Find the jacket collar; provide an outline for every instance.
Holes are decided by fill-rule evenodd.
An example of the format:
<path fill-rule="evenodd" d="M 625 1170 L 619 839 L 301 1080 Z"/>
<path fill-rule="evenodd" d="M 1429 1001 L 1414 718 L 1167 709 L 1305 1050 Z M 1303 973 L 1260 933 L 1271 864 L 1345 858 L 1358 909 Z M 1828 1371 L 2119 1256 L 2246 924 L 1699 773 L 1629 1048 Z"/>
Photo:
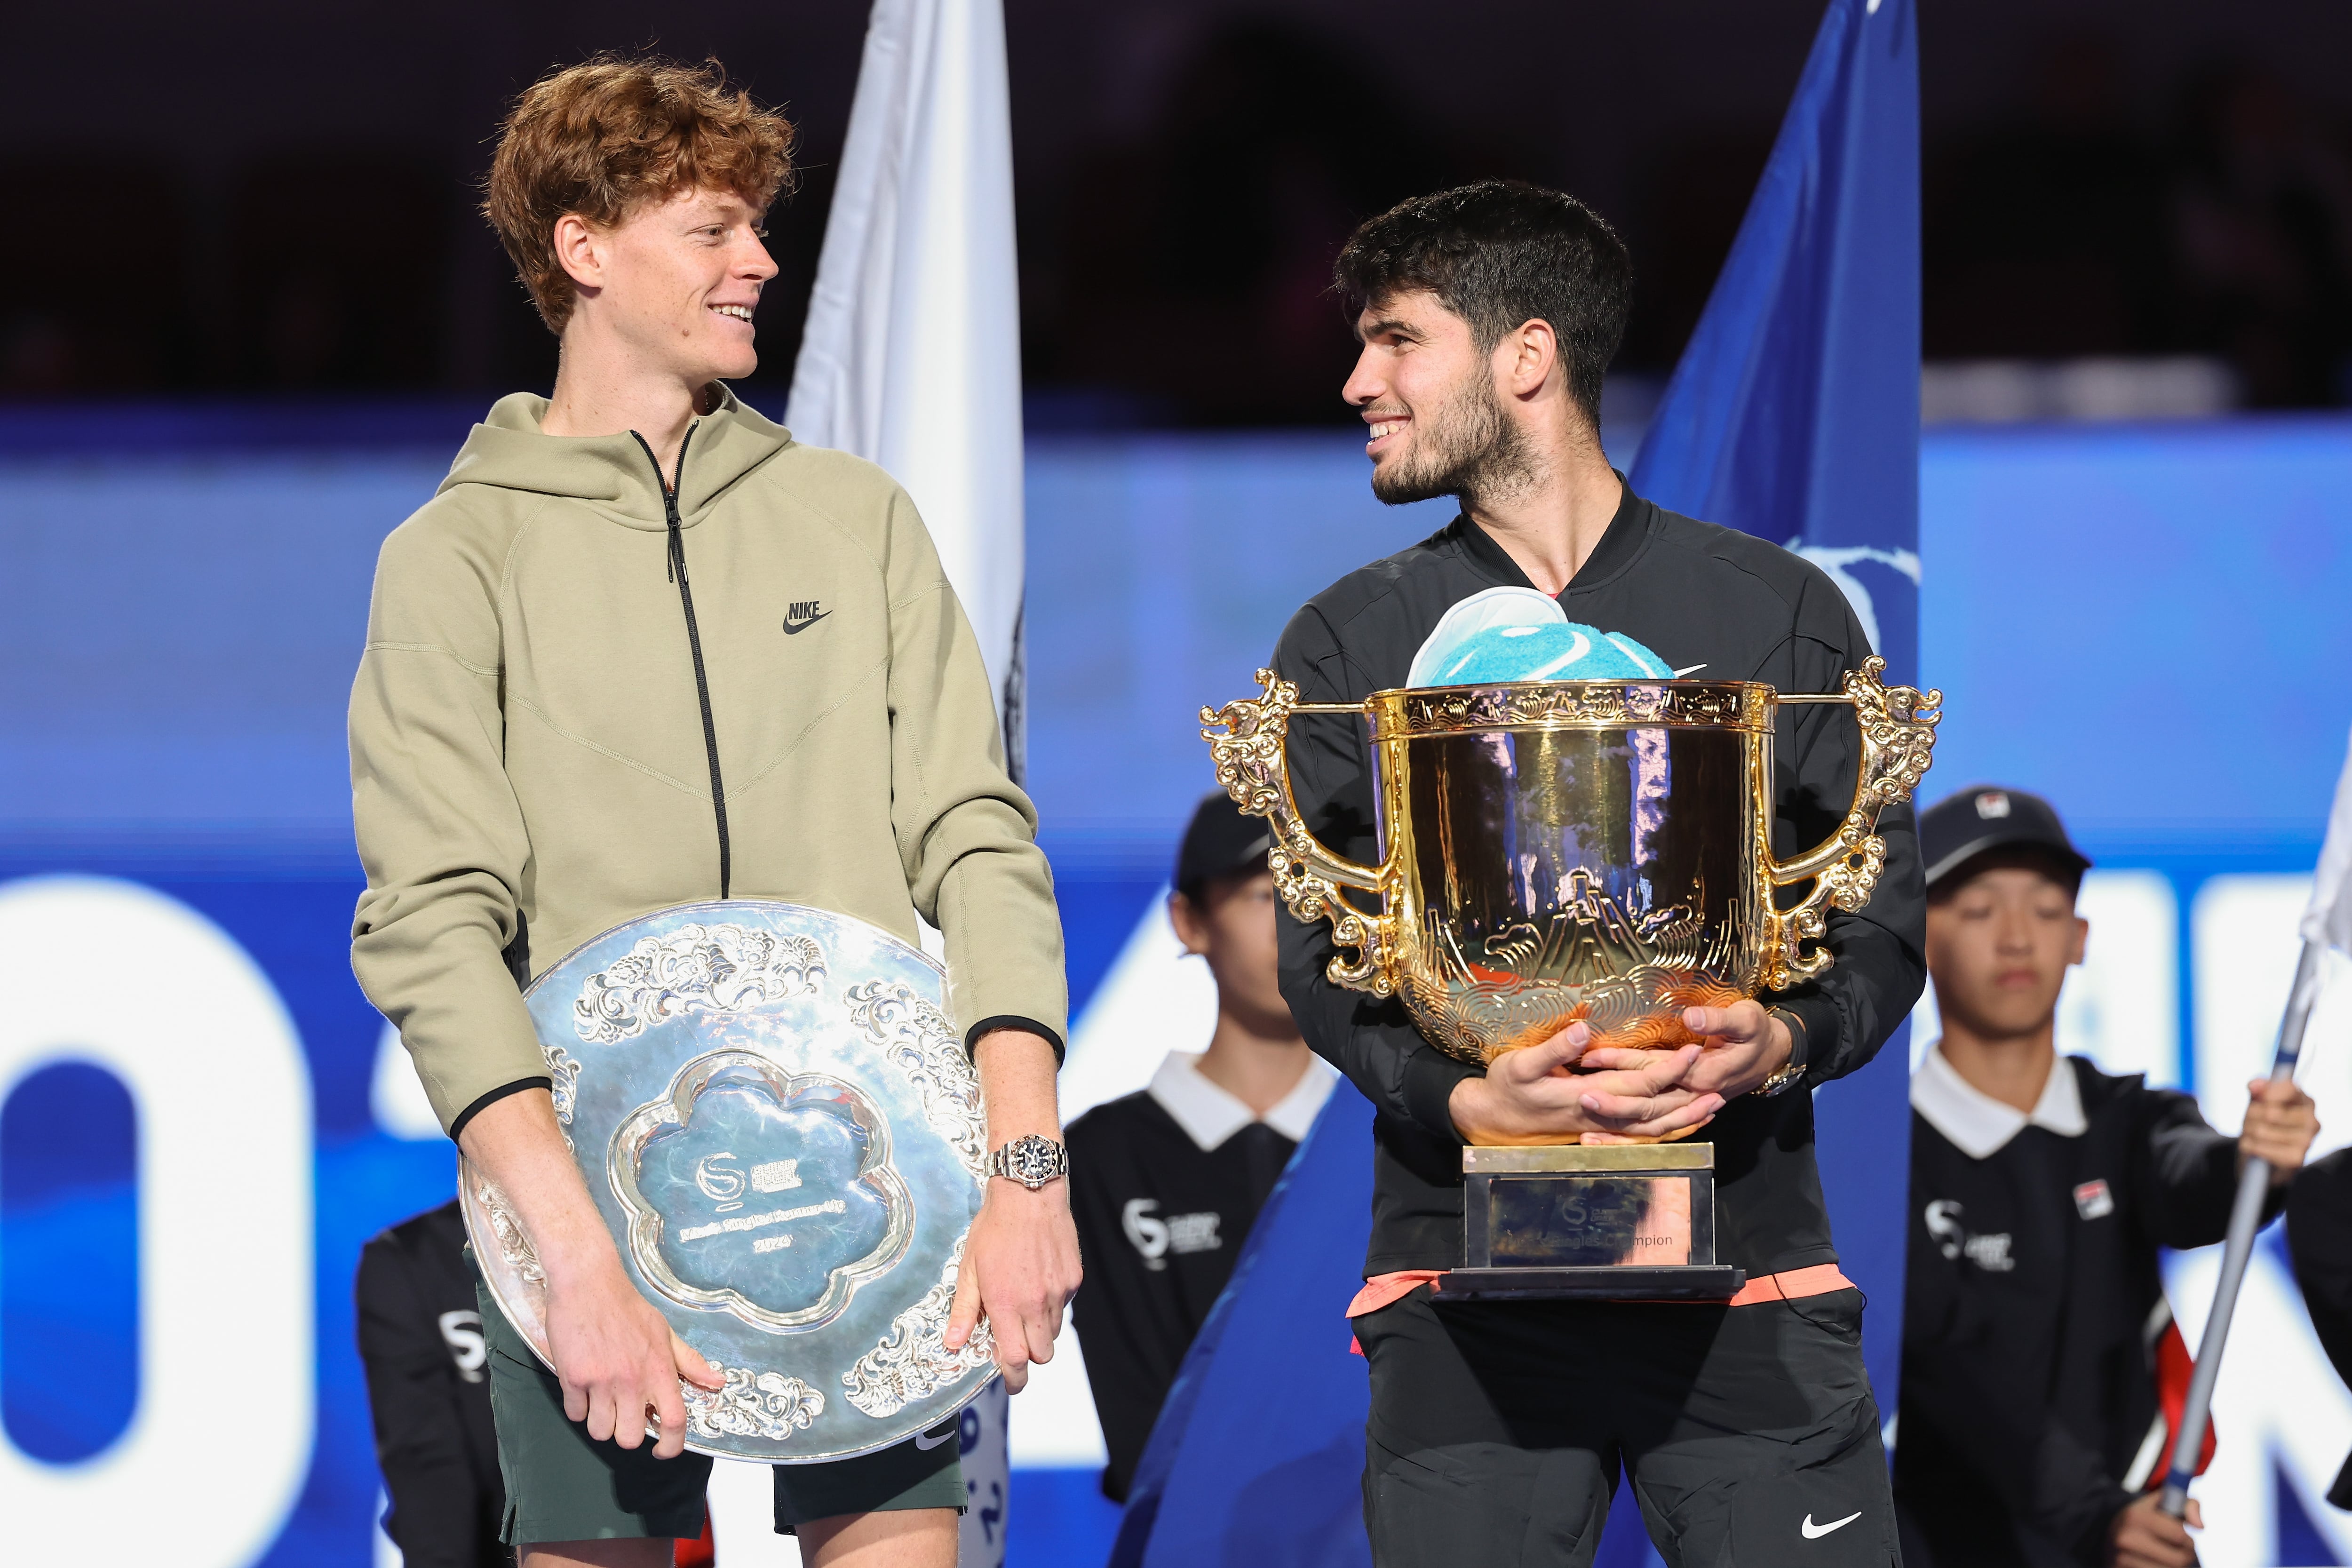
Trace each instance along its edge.
<path fill-rule="evenodd" d="M 2080 1137 L 2088 1130 L 2074 1058 L 2056 1058 L 2032 1111 L 2023 1113 L 1969 1085 L 1943 1056 L 1938 1044 L 1931 1048 L 1911 1080 L 1910 1106 L 1956 1147 L 1973 1159 L 1983 1160 L 1999 1152 L 2030 1124 L 2064 1137 Z"/>
<path fill-rule="evenodd" d="M 1626 570 L 1640 553 L 1657 507 L 1634 493 L 1620 472 L 1621 501 L 1600 542 L 1559 596 L 1562 601 L 1608 584 Z M 1462 513 L 1449 525 L 1467 560 L 1496 586 L 1533 587 L 1526 574 L 1488 531 Z"/>
<path fill-rule="evenodd" d="M 1260 1119 L 1243 1101 L 1206 1078 L 1199 1069 L 1200 1055 L 1171 1051 L 1150 1081 L 1149 1093 L 1204 1152 L 1213 1151 L 1245 1126 L 1260 1120 L 1294 1142 L 1302 1142 L 1336 1083 L 1337 1072 L 1319 1058 L 1310 1056 L 1307 1069 L 1296 1087 Z"/>
<path fill-rule="evenodd" d="M 470 434 L 439 490 L 471 483 L 583 500 L 624 526 L 659 531 L 667 526 L 661 480 L 637 439 L 628 434 L 587 437 L 551 437 L 540 430 L 549 400 L 534 394 L 513 394 L 500 399 Z M 682 526 L 693 527 L 718 500 L 746 475 L 793 443 L 789 431 L 751 411 L 723 385 L 718 408 L 695 421 L 687 450 L 679 507 Z"/>

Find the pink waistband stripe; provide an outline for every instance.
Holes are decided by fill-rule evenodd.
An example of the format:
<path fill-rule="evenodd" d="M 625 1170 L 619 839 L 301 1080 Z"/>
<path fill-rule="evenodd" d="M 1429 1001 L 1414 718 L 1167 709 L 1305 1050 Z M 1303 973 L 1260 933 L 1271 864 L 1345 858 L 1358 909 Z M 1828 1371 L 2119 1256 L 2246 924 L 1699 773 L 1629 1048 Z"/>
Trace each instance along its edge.
<path fill-rule="evenodd" d="M 1750 1279 L 1727 1303 L 1733 1307 L 1779 1300 L 1790 1300 L 1855 1288 L 1836 1264 L 1824 1264 Z M 1395 1271 L 1369 1279 L 1349 1304 L 1345 1315 L 1351 1319 L 1375 1311 L 1400 1300 L 1413 1289 L 1442 1278 L 1447 1270 L 1427 1269 Z"/>

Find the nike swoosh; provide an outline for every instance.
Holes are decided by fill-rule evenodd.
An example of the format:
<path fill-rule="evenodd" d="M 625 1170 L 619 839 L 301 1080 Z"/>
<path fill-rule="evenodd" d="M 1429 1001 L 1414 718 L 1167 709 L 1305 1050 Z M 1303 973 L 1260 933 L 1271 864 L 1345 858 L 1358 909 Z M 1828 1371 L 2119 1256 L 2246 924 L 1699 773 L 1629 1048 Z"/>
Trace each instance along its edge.
<path fill-rule="evenodd" d="M 1801 1532 L 1805 1539 L 1811 1540 L 1825 1536 L 1860 1518 L 1862 1513 L 1858 1510 L 1837 1521 L 1817 1526 L 1813 1523 L 1809 1511 L 1801 1526 Z"/>
<path fill-rule="evenodd" d="M 796 635 L 830 615 L 831 612 L 827 611 L 796 624 L 789 620 L 782 623 L 782 629 L 786 635 Z"/>
<path fill-rule="evenodd" d="M 960 1431 L 960 1421 L 935 1437 L 928 1435 L 919 1434 L 914 1440 L 919 1450 L 928 1451 L 958 1437 Z"/>

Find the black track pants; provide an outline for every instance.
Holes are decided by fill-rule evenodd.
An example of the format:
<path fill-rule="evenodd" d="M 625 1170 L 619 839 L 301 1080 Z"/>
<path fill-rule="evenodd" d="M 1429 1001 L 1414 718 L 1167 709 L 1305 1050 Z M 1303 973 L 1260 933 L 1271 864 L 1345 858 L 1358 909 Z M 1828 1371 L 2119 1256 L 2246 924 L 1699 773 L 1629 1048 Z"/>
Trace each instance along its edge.
<path fill-rule="evenodd" d="M 1879 1416 L 1860 1354 L 1860 1293 L 1851 1289 L 1796 1300 L 1729 1308 L 1681 1303 L 1493 1303 L 1437 1306 L 1422 1290 L 1353 1322 L 1370 1367 L 1371 1395 L 1364 1484 L 1366 1522 L 1377 1568 L 1582 1568 L 1592 1561 L 1622 1462 L 1667 1568 L 1882 1568 L 1900 1563 Z"/>

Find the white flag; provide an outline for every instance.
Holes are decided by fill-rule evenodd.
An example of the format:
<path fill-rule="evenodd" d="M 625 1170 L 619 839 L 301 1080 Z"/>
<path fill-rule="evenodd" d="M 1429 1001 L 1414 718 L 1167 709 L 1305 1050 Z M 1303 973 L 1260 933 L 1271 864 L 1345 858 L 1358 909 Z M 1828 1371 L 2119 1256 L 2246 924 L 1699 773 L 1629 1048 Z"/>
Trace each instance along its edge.
<path fill-rule="evenodd" d="M 785 416 L 797 439 L 850 452 L 877 463 L 908 490 L 937 544 L 948 579 L 973 626 L 997 699 L 1014 777 L 1021 773 L 1023 677 L 1020 634 L 1024 566 L 1022 392 L 1009 100 L 1002 0 L 877 0 L 871 16 L 852 114 Z M 1009 1467 L 1006 1400 L 1000 1383 L 966 1411 L 959 1430 L 970 1508 L 962 1520 L 959 1568 L 1003 1568 Z"/>
<path fill-rule="evenodd" d="M 2313 897 L 2301 923 L 2305 941 L 2331 947 L 2352 956 L 2352 754 L 2347 754 L 2346 768 L 2340 776 L 2316 872 Z"/>
<path fill-rule="evenodd" d="M 973 626 L 1006 723 L 1008 752 L 1019 763 L 1020 626 L 1024 569 L 1022 390 L 1009 105 L 1003 15 L 999 0 L 877 0 L 786 416 L 797 438 L 861 455 L 886 468 L 912 496 L 938 545 L 950 581 Z"/>

